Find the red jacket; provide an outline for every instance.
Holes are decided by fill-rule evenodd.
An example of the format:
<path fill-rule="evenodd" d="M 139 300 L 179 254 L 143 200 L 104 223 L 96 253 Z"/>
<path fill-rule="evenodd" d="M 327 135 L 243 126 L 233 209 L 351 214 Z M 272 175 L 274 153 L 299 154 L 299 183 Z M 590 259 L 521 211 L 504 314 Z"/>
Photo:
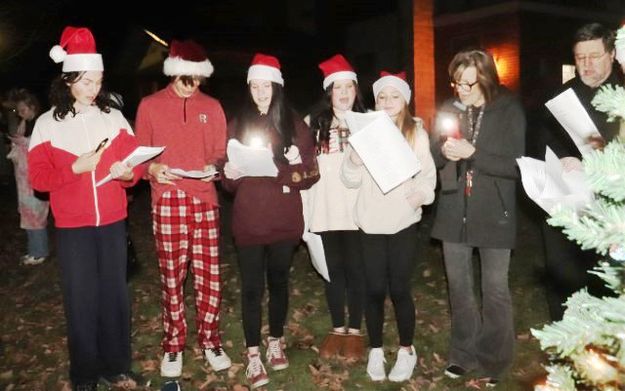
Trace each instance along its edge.
<path fill-rule="evenodd" d="M 202 170 L 206 165 L 215 164 L 223 160 L 225 154 L 226 120 L 222 107 L 216 99 L 197 91 L 190 98 L 181 98 L 173 90 L 171 85 L 143 99 L 138 108 L 135 126 L 138 143 L 147 146 L 165 146 L 165 151 L 152 161 L 165 164 L 172 168 L 180 168 L 186 170 Z M 160 184 L 150 177 L 152 192 L 152 206 L 156 203 L 163 193 L 169 190 L 180 189 L 188 194 L 214 206 L 219 205 L 214 183 L 185 178 L 175 181 L 175 185 Z"/>
<path fill-rule="evenodd" d="M 85 111 L 74 116 L 69 112 L 64 120 L 58 121 L 53 118 L 53 109 L 40 116 L 37 121 L 31 137 L 28 156 L 29 176 L 32 187 L 37 190 L 50 193 L 50 203 L 56 226 L 64 228 L 107 225 L 126 218 L 127 214 L 127 204 L 125 187 L 132 186 L 143 174 L 144 166 L 135 167 L 133 181 L 124 181 L 114 180 L 98 187 L 94 185 L 109 174 L 110 167 L 114 162 L 122 160 L 138 146 L 129 124 L 119 110 L 111 109 L 110 113 L 104 113 L 94 105 Z M 86 173 L 74 174 L 71 167 L 78 156 L 94 150 L 105 137 L 109 139 L 95 171 Z"/>
<path fill-rule="evenodd" d="M 223 176 L 222 183 L 225 189 L 235 194 L 232 215 L 232 228 L 235 241 L 238 246 L 259 245 L 285 241 L 300 242 L 304 227 L 302 205 L 300 190 L 308 189 L 319 180 L 319 175 L 314 147 L 314 143 L 312 135 L 305 123 L 300 119 L 296 119 L 294 125 L 296 129 L 294 144 L 298 147 L 303 163 L 291 165 L 274 160 L 278 170 L 278 177 L 245 177 L 235 180 L 228 179 Z M 268 127 L 267 116 L 259 116 L 255 124 L 258 129 L 264 129 L 268 133 L 264 136 L 274 145 L 278 145 L 278 135 L 275 129 Z M 237 128 L 237 121 L 233 120 L 228 127 L 229 138 L 235 137 Z"/>

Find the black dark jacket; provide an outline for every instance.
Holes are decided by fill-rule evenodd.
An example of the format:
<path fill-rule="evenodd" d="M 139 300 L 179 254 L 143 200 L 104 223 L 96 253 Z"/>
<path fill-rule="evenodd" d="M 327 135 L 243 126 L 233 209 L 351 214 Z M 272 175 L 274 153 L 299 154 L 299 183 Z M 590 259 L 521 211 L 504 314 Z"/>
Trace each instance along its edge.
<path fill-rule="evenodd" d="M 619 131 L 619 121 L 607 122 L 607 114 L 596 110 L 590 103 L 601 86 L 606 85 L 622 85 L 622 76 L 616 71 L 612 71 L 611 75 L 604 81 L 600 87 L 592 88 L 584 84 L 578 76 L 563 84 L 553 97 L 570 88 L 572 88 L 602 136 L 607 143 L 617 136 Z M 559 158 L 570 156 L 581 159 L 581 154 L 566 131 L 557 121 L 545 106 L 543 113 L 543 117 L 540 136 L 542 140 L 538 154 L 539 159 L 544 159 L 545 146 L 549 146 Z"/>
<path fill-rule="evenodd" d="M 446 180 L 446 176 L 452 175 L 457 185 L 455 190 L 439 190 L 436 214 L 431 236 L 446 242 L 463 243 L 476 247 L 505 248 L 514 248 L 516 240 L 516 182 L 519 176 L 516 160 L 524 154 L 525 144 L 526 118 L 520 102 L 507 90 L 503 88 L 494 100 L 486 105 L 480 130 L 476 143 L 476 152 L 467 160 L 461 160 L 455 163 L 447 160 L 441 153 L 441 148 L 444 138 L 440 136 L 443 130 L 436 128 L 431 138 L 431 151 L 442 182 Z M 468 121 L 466 113 L 452 104 L 458 99 L 452 99 L 443 104 L 438 113 L 449 112 L 458 117 L 462 136 L 468 140 Z M 465 197 L 465 174 L 469 164 L 474 171 L 471 197 Z"/>

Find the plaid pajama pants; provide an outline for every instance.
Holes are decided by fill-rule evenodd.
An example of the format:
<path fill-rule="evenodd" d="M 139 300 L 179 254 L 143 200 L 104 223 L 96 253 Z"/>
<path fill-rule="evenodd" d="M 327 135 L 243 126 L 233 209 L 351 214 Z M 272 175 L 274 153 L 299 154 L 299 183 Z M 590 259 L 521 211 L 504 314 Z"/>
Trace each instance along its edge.
<path fill-rule="evenodd" d="M 198 332 L 198 342 L 201 348 L 210 348 L 221 345 L 218 328 L 221 297 L 220 288 L 219 257 L 219 210 L 179 190 L 164 193 L 157 202 L 153 214 L 153 228 L 159 261 L 162 297 L 162 307 L 164 335 L 162 346 L 165 352 L 178 352 L 184 350 L 186 340 L 187 326 L 185 315 L 183 290 L 189 265 L 193 276 L 196 311 L 196 324 Z"/>

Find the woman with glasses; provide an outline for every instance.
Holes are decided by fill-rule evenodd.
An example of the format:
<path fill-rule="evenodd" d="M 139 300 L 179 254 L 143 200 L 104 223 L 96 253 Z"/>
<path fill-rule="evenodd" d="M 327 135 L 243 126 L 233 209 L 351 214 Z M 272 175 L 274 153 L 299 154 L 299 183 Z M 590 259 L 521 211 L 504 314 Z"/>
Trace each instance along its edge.
<path fill-rule="evenodd" d="M 432 154 L 440 173 L 441 185 L 432 236 L 442 241 L 451 307 L 451 337 L 448 366 L 444 374 L 454 379 L 474 371 L 481 377 L 488 377 L 487 386 L 494 386 L 512 360 L 514 339 L 512 305 L 508 285 L 508 270 L 511 251 L 515 247 L 516 227 L 515 184 L 518 174 L 515 160 L 524 153 L 525 117 L 520 103 L 501 85 L 492 56 L 481 50 L 466 50 L 455 54 L 448 69 L 455 97 L 445 102 L 439 111 L 432 142 Z M 472 256 L 475 248 L 479 252 L 481 270 L 481 306 L 475 295 Z"/>

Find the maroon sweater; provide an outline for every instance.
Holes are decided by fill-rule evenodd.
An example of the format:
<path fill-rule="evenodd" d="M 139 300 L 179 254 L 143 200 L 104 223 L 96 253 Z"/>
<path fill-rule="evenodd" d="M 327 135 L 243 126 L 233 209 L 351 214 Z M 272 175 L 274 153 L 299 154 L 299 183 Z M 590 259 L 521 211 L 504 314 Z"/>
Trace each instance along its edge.
<path fill-rule="evenodd" d="M 296 132 L 294 143 L 299 149 L 302 160 L 301 164 L 290 165 L 274 159 L 278 172 L 277 177 L 243 177 L 233 181 L 223 176 L 222 184 L 225 189 L 235 194 L 232 216 L 232 231 L 237 246 L 261 245 L 287 241 L 298 243 L 301 238 L 304 227 L 301 196 L 300 191 L 311 187 L 319 178 L 313 139 L 308 127 L 301 119 L 296 117 L 294 125 Z M 259 115 L 254 127 L 257 132 L 262 132 L 264 138 L 271 141 L 272 145 L 279 145 L 279 136 L 276 130 L 269 126 L 267 117 Z M 236 137 L 238 122 L 235 118 L 228 126 L 228 139 Z M 239 142 L 246 142 L 238 137 Z"/>

